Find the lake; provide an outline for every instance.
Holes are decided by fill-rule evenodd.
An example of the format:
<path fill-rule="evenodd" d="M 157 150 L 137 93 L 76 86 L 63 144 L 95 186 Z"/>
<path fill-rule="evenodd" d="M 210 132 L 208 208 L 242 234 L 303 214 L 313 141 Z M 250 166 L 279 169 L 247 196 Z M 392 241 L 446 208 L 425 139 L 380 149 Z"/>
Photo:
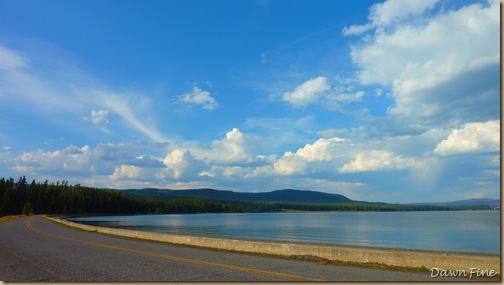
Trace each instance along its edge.
<path fill-rule="evenodd" d="M 233 238 L 268 240 L 379 247 L 489 253 L 500 253 L 500 211 L 492 210 L 480 211 L 435 211 L 403 212 L 311 212 L 289 213 L 237 213 L 215 214 L 185 214 L 83 217 L 68 219 L 76 222 L 99 226 L 168 233 Z"/>

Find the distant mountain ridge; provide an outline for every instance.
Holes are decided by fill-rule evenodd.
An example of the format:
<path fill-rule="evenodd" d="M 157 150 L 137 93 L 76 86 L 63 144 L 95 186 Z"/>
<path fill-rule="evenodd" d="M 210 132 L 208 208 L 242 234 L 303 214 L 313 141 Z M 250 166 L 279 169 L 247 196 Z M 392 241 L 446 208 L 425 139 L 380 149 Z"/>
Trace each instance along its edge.
<path fill-rule="evenodd" d="M 255 202 L 278 202 L 289 203 L 326 204 L 346 202 L 355 202 L 379 204 L 390 204 L 386 203 L 371 202 L 352 200 L 341 194 L 332 194 L 318 191 L 289 189 L 277 190 L 266 192 L 237 192 L 226 190 L 219 190 L 207 188 L 199 189 L 177 190 L 153 188 L 144 188 L 142 189 L 128 189 L 119 191 L 127 195 L 139 197 L 153 197 L 163 199 L 188 198 L 195 198 L 207 200 L 226 201 Z M 446 202 L 405 203 L 401 205 L 409 205 L 413 206 L 422 205 L 434 206 L 455 207 L 487 206 L 491 208 L 500 207 L 500 199 L 479 198 L 475 199 L 470 199 Z"/>
<path fill-rule="evenodd" d="M 480 198 L 474 198 L 472 199 L 460 200 L 456 201 L 446 202 L 436 202 L 418 203 L 414 203 L 409 205 L 422 205 L 443 206 L 488 206 L 492 208 L 496 207 L 500 207 L 500 199 Z"/>
<path fill-rule="evenodd" d="M 256 202 L 278 202 L 301 203 L 327 203 L 350 202 L 354 201 L 340 194 L 333 194 L 308 190 L 301 190 L 289 189 L 277 190 L 269 192 L 259 192 L 255 193 L 245 192 L 235 192 L 227 190 L 218 190 L 206 188 L 202 189 L 176 190 L 152 188 L 146 188 L 142 189 L 135 189 L 119 190 L 125 194 L 140 197 L 155 197 L 164 199 L 173 198 L 195 198 L 212 200 L 233 201 Z"/>

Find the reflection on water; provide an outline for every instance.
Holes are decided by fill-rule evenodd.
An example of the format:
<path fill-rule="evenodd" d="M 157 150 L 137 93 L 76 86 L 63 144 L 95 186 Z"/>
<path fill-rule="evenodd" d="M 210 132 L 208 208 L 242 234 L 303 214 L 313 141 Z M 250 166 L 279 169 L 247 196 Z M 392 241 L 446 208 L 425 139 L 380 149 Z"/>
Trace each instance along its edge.
<path fill-rule="evenodd" d="M 382 247 L 494 253 L 500 253 L 500 211 L 483 211 L 417 212 L 328 212 L 306 213 L 248 213 L 214 214 L 160 215 L 114 216 L 85 217 L 72 219 L 73 221 L 101 226 L 169 233 L 224 237 L 335 244 Z"/>

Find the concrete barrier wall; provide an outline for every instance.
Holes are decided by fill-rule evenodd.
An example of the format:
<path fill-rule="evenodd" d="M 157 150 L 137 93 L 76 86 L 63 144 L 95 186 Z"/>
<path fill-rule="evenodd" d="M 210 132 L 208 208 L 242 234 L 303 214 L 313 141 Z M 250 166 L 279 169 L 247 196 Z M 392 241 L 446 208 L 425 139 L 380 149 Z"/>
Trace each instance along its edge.
<path fill-rule="evenodd" d="M 352 246 L 325 245 L 302 243 L 297 243 L 219 238 L 171 234 L 140 231 L 93 226 L 76 223 L 62 219 L 47 217 L 49 219 L 59 223 L 89 231 L 95 231 L 99 233 L 178 244 L 237 251 L 244 252 L 273 254 L 287 256 L 303 255 L 308 256 L 314 256 L 330 260 L 363 263 L 377 263 L 395 266 L 412 267 L 418 267 L 459 270 L 467 271 L 471 268 L 477 268 L 483 270 L 494 270 L 500 274 L 500 254 L 465 253 L 421 250 L 395 249 Z"/>

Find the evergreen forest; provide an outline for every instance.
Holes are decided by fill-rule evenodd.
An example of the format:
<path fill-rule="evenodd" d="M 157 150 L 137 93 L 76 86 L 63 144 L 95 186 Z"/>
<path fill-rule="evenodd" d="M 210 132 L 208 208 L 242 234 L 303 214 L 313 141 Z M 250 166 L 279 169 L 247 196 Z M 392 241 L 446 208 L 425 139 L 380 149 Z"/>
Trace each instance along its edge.
<path fill-rule="evenodd" d="M 318 203 L 303 203 L 231 201 L 222 201 L 209 199 L 174 197 L 176 198 L 139 197 L 127 195 L 118 190 L 104 189 L 83 186 L 79 184 L 71 185 L 65 180 L 54 183 L 46 181 L 40 183 L 33 180 L 28 184 L 24 175 L 17 180 L 10 178 L 0 178 L 0 216 L 13 215 L 53 214 L 74 215 L 97 214 L 178 214 L 201 213 L 228 213 L 261 212 L 308 211 L 434 211 L 480 209 L 490 209 L 486 206 L 462 207 L 455 207 L 424 205 L 412 205 L 360 202 L 355 201 L 324 204 Z"/>

